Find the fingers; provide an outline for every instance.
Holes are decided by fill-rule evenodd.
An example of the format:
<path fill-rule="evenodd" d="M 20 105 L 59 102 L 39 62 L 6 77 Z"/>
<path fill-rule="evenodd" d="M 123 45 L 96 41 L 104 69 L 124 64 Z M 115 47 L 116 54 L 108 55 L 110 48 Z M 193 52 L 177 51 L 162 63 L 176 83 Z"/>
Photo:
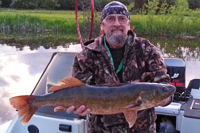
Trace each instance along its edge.
<path fill-rule="evenodd" d="M 67 113 L 71 113 L 71 112 L 75 111 L 75 106 L 71 106 L 67 108 L 68 107 L 62 106 L 57 106 L 54 108 L 54 112 L 61 111 L 59 110 L 68 109 L 66 111 Z"/>
<path fill-rule="evenodd" d="M 66 109 L 66 112 L 69 113 L 74 112 L 74 113 L 79 115 L 84 116 L 90 113 L 91 111 L 92 110 L 88 109 L 83 105 L 82 104 L 79 108 L 75 109 L 75 106 L 71 106 L 67 108 L 67 107 L 62 106 L 58 106 L 54 108 L 54 112 L 60 111 L 61 110 Z"/>
<path fill-rule="evenodd" d="M 87 108 L 83 105 L 82 104 L 79 108 L 74 111 L 74 113 L 79 115 L 84 116 L 90 113 L 92 111 L 89 109 L 85 109 Z"/>
<path fill-rule="evenodd" d="M 78 115 L 85 116 L 91 112 L 91 110 L 90 109 L 86 109 L 85 111 Z"/>
<path fill-rule="evenodd" d="M 69 113 L 76 111 L 75 110 L 75 106 L 71 106 L 67 108 L 66 112 Z"/>

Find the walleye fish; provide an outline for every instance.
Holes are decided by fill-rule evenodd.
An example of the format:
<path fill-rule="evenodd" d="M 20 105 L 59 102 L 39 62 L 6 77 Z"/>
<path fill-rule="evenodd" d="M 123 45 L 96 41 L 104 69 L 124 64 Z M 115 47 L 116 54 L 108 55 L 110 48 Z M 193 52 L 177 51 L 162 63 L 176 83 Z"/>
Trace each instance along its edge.
<path fill-rule="evenodd" d="M 25 124 L 29 121 L 38 108 L 45 105 L 52 105 L 70 107 L 68 106 L 74 105 L 76 109 L 81 105 L 85 105 L 86 107 L 91 109 L 91 114 L 97 114 L 106 115 L 111 114 L 124 113 L 126 120 L 131 128 L 133 126 L 137 118 L 137 111 L 157 106 L 164 100 L 169 97 L 173 95 L 175 91 L 175 87 L 171 85 L 162 84 L 154 83 L 145 83 L 123 84 L 119 84 L 115 86 L 111 85 L 97 86 L 84 85 L 81 81 L 75 78 L 71 77 L 67 77 L 60 81 L 60 83 L 51 87 L 48 91 L 52 91 L 52 93 L 40 96 L 30 95 L 18 96 L 10 98 L 10 104 L 19 111 L 18 112 L 19 118 L 22 117 L 21 122 Z"/>

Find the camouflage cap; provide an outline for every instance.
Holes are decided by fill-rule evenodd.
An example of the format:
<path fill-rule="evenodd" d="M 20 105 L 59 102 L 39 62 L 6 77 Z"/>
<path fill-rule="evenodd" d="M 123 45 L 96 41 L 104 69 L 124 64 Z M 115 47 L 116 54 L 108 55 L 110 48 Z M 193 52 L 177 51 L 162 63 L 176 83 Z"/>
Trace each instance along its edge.
<path fill-rule="evenodd" d="M 113 1 L 109 3 L 103 8 L 101 16 L 101 22 L 102 22 L 104 18 L 108 15 L 113 14 L 120 14 L 125 15 L 130 21 L 130 16 L 126 6 L 122 3 L 117 1 Z"/>

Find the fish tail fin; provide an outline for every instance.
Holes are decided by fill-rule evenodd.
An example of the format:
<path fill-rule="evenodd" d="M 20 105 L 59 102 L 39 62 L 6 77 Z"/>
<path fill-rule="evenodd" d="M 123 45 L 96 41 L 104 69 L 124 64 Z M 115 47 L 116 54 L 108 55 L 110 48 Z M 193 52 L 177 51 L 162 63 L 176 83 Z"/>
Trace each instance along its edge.
<path fill-rule="evenodd" d="M 33 100 L 33 96 L 27 95 L 23 95 L 25 96 L 18 96 L 10 98 L 10 104 L 14 106 L 13 107 L 17 109 L 18 111 L 19 118 L 23 116 L 23 119 L 22 117 L 21 121 L 23 124 L 29 123 L 28 122 L 31 118 L 38 108 L 38 107 L 33 106 L 32 103 Z"/>

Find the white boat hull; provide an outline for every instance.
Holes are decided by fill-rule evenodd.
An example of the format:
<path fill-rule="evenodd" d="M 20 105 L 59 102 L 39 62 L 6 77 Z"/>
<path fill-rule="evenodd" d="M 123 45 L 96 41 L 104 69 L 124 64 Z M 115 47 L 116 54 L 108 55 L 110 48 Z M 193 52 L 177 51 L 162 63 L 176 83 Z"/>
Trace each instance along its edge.
<path fill-rule="evenodd" d="M 25 125 L 24 125 L 19 121 L 22 119 L 18 119 L 18 115 L 16 115 L 10 124 L 8 128 L 5 132 L 6 133 L 26 133 L 30 132 L 29 130 L 39 131 L 39 133 L 63 133 L 68 131 L 66 130 L 68 129 L 70 133 L 85 133 L 86 129 L 87 130 L 85 126 L 86 125 L 85 122 L 87 122 L 83 119 L 65 120 L 67 119 L 54 118 L 45 116 L 37 115 L 33 115 L 33 116 L 29 122 Z M 66 125 L 66 128 L 64 128 L 66 131 L 64 131 L 63 132 L 62 125 Z"/>

